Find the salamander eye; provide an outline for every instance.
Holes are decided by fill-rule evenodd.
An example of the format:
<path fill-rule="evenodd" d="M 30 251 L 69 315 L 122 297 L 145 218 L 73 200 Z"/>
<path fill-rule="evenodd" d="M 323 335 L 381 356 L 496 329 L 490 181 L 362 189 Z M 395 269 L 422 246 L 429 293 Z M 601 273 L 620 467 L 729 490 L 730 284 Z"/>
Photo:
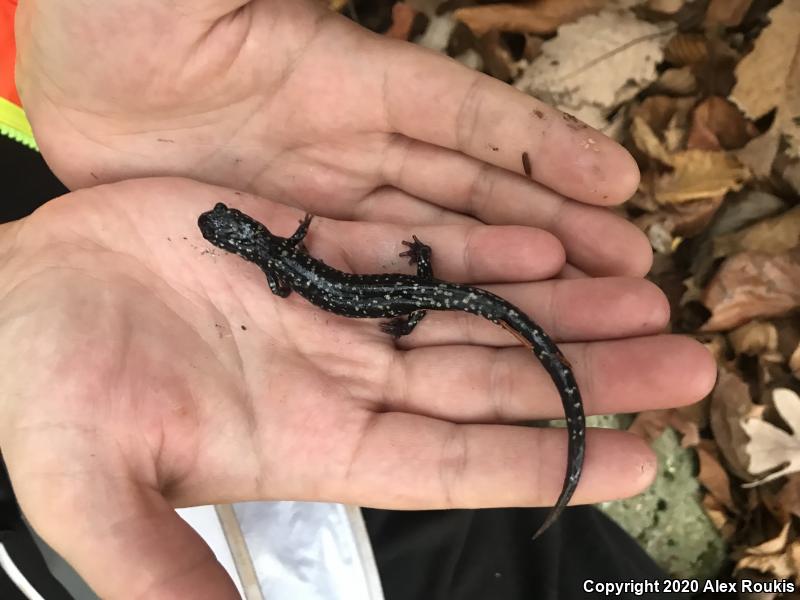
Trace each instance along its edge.
<path fill-rule="evenodd" d="M 227 207 L 223 202 L 222 204 L 221 202 L 216 204 L 213 211 L 219 213 L 227 211 Z"/>

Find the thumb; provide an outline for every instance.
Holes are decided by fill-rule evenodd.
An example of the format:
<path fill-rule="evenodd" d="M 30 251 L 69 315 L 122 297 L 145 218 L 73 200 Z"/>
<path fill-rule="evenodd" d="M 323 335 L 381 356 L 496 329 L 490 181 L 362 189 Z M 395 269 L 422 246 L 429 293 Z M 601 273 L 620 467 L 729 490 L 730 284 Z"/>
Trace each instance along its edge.
<path fill-rule="evenodd" d="M 104 480 L 93 479 L 92 485 L 84 487 L 73 481 L 50 481 L 50 494 L 36 499 L 23 497 L 31 488 L 18 495 L 23 510 L 36 531 L 70 563 L 101 598 L 112 600 L 116 598 L 179 599 L 240 599 L 237 589 L 206 543 L 174 510 L 158 491 L 131 482 L 110 477 Z M 58 486 L 71 491 L 67 493 L 53 491 Z M 71 492 L 83 489 L 86 495 L 78 496 Z"/>

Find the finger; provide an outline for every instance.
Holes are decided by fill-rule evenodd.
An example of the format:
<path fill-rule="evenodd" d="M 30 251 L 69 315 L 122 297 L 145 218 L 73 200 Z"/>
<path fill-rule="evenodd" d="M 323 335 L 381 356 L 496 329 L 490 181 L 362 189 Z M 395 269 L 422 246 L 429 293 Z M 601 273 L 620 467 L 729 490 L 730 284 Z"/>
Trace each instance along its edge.
<path fill-rule="evenodd" d="M 358 202 L 347 215 L 356 221 L 402 224 L 409 226 L 415 225 L 434 224 L 438 225 L 455 224 L 473 226 L 481 222 L 473 217 L 452 211 L 415 197 L 394 187 L 384 186 L 369 193 Z M 588 273 L 567 262 L 556 277 L 565 279 L 590 277 Z M 573 237 L 564 241 L 568 248 Z M 637 272 L 642 269 L 635 268 L 629 270 Z M 625 269 L 618 269 L 623 276 Z M 648 257 L 652 255 L 648 245 Z"/>
<path fill-rule="evenodd" d="M 564 195 L 584 202 L 601 205 L 615 204 L 629 198 L 638 187 L 639 173 L 634 160 L 624 149 L 609 138 L 537 100 L 489 76 L 470 70 L 457 62 L 419 47 L 405 45 L 393 48 L 384 44 L 377 51 L 391 54 L 384 80 L 385 118 L 388 129 L 429 143 L 457 150 L 482 161 L 518 173 L 523 173 L 522 154 L 528 153 L 532 179 Z"/>
<path fill-rule="evenodd" d="M 382 223 L 368 223 L 319 218 L 314 220 L 304 243 L 310 254 L 337 268 L 353 273 L 413 273 L 414 269 L 400 253 L 408 249 L 401 243 L 415 235 L 422 241 L 432 246 L 434 272 L 438 278 L 463 282 L 538 280 L 554 276 L 563 268 L 565 256 L 563 247 L 553 235 L 543 230 L 521 226 L 448 225 L 405 227 Z M 215 195 L 209 195 L 209 208 L 218 200 L 243 211 L 264 224 L 276 235 L 289 236 L 296 228 L 300 212 L 285 206 L 268 202 L 258 197 L 210 188 Z"/>
<path fill-rule="evenodd" d="M 491 165 L 466 155 L 396 135 L 386 151 L 383 169 L 385 182 L 414 196 L 455 212 L 468 214 L 488 224 L 516 224 L 542 228 L 554 234 L 565 246 L 568 261 L 590 274 L 597 276 L 623 275 L 642 276 L 648 272 L 652 262 L 652 252 L 649 241 L 639 228 L 607 210 L 575 202 L 523 176 Z M 408 210 L 405 222 L 412 218 L 423 219 L 429 214 Z"/>
<path fill-rule="evenodd" d="M 563 429 L 542 429 L 504 425 L 457 425 L 421 416 L 402 413 L 376 414 L 360 443 L 357 452 L 334 494 L 361 505 L 392 509 L 438 509 L 552 505 L 562 486 L 566 469 L 567 439 Z M 630 496 L 640 492 L 650 484 L 655 474 L 656 462 L 651 450 L 636 436 L 619 431 L 594 429 L 587 432 L 587 447 L 583 474 L 571 504 L 591 503 Z"/>
<path fill-rule="evenodd" d="M 389 375 L 388 392 L 382 401 L 381 409 L 421 414 L 456 422 L 495 422 L 506 423 L 525 420 L 563 418 L 562 401 L 550 378 L 529 350 L 522 348 L 494 349 L 464 346 L 416 349 L 405 353 Z M 605 414 L 657 409 L 689 404 L 699 400 L 710 392 L 716 377 L 715 363 L 707 350 L 693 339 L 679 336 L 656 336 L 636 339 L 578 344 L 561 344 L 561 350 L 572 364 L 587 414 Z"/>
<path fill-rule="evenodd" d="M 488 290 L 511 302 L 532 318 L 557 342 L 604 340 L 656 334 L 664 330 L 669 318 L 669 304 L 662 291 L 649 281 L 635 278 L 584 278 L 554 280 L 526 283 L 483 286 Z M 456 344 L 471 344 L 501 346 L 518 345 L 518 341 L 505 330 L 486 320 L 467 313 L 450 311 L 441 312 L 429 311 L 423 323 L 410 334 L 398 339 L 397 344 L 403 349 Z"/>
<path fill-rule="evenodd" d="M 350 222 L 337 224 L 335 232 L 328 230 L 330 243 L 338 243 L 345 254 L 346 263 L 355 273 L 414 272 L 415 268 L 408 264 L 408 259 L 398 255 L 407 248 L 401 244 L 403 240 L 410 240 L 413 234 L 432 248 L 434 274 L 438 278 L 451 281 L 468 282 L 538 280 L 553 277 L 563 268 L 565 257 L 563 247 L 554 236 L 543 230 L 517 226 L 416 226 L 403 228 L 392 225 L 373 226 Z"/>
<path fill-rule="evenodd" d="M 354 207 L 348 218 L 359 221 L 368 222 L 378 222 L 400 224 L 411 226 L 416 225 L 449 225 L 453 224 L 473 226 L 481 223 L 474 217 L 447 209 L 439 205 L 420 198 L 392 186 L 384 186 L 374 190 L 363 197 Z"/>

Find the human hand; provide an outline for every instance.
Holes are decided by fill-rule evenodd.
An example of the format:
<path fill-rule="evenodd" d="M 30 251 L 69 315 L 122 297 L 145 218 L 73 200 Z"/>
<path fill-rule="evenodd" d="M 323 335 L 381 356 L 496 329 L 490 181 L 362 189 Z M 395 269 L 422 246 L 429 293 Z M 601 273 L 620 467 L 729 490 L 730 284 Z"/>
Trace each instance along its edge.
<path fill-rule="evenodd" d="M 196 228 L 197 216 L 220 200 L 253 215 L 281 236 L 295 230 L 301 212 L 257 198 L 182 179 L 132 180 L 80 191 L 50 202 L 27 219 L 0 227 L 0 429 L 0 445 L 23 510 L 39 533 L 72 563 L 102 598 L 235 598 L 234 587 L 199 537 L 175 515 L 172 507 L 262 499 L 333 501 L 400 509 L 551 505 L 560 490 L 567 462 L 564 430 L 528 428 L 514 422 L 562 416 L 559 397 L 541 366 L 503 330 L 464 313 L 434 313 L 398 347 L 372 320 L 349 319 L 323 312 L 295 295 L 282 299 L 271 294 L 258 267 L 207 245 Z M 713 361 L 699 344 L 683 337 L 656 335 L 667 320 L 667 303 L 654 285 L 637 278 L 546 280 L 563 266 L 563 250 L 551 234 L 531 228 L 452 225 L 409 227 L 315 219 L 306 242 L 310 253 L 341 269 L 360 273 L 410 270 L 397 254 L 413 232 L 434 246 L 434 267 L 443 279 L 471 282 L 503 295 L 537 319 L 557 341 L 574 367 L 588 413 L 622 412 L 684 404 L 706 395 L 716 375 Z M 650 483 L 656 469 L 652 454 L 640 439 L 621 431 L 589 430 L 584 472 L 573 501 L 587 503 L 635 494 Z M 534 265 L 521 257 L 530 253 L 540 258 Z"/>
<path fill-rule="evenodd" d="M 615 143 L 511 87 L 418 46 L 378 36 L 327 10 L 319 0 L 190 0 L 107 0 L 101 3 L 22 0 L 18 10 L 18 85 L 42 152 L 57 175 L 72 189 L 141 176 L 178 175 L 246 191 L 317 214 L 339 219 L 416 224 L 515 224 L 543 228 L 557 236 L 568 252 L 568 275 L 644 275 L 652 262 L 649 243 L 635 227 L 600 207 L 622 202 L 636 190 L 639 174 L 631 157 Z M 532 180 L 523 176 L 522 153 L 530 155 Z"/>

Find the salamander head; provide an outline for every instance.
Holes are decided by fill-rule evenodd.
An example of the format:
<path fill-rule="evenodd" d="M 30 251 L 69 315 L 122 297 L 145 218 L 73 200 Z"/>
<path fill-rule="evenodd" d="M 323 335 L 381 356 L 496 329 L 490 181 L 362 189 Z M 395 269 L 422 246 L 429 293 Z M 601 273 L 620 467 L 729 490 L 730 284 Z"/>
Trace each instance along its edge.
<path fill-rule="evenodd" d="M 222 203 L 217 203 L 213 210 L 202 213 L 198 219 L 198 225 L 204 238 L 214 245 L 224 250 L 235 253 L 251 261 L 258 251 L 262 252 L 267 249 L 273 237 L 264 226 L 238 210 L 228 207 Z"/>

